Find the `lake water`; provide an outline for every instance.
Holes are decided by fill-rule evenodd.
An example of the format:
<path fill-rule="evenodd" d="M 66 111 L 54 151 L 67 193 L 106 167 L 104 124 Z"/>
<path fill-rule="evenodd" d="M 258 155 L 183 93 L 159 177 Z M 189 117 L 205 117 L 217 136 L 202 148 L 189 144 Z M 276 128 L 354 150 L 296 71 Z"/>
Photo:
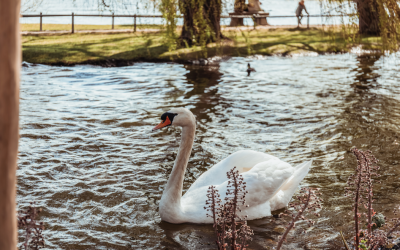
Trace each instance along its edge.
<path fill-rule="evenodd" d="M 151 1 L 146 2 L 149 4 L 143 4 L 147 1 L 114 1 L 115 5 L 110 5 L 110 8 L 98 8 L 98 0 L 75 0 L 77 1 L 65 0 L 56 1 L 50 0 L 44 0 L 38 5 L 33 5 L 32 2 L 41 2 L 37 0 L 24 0 L 21 8 L 24 14 L 37 14 L 41 12 L 44 14 L 70 14 L 73 12 L 76 14 L 111 14 L 113 11 L 116 14 L 147 14 L 160 15 L 158 8 L 153 5 Z M 297 25 L 297 19 L 294 14 L 298 4 L 298 0 L 260 0 L 262 8 L 272 16 L 294 16 L 291 18 L 268 18 L 268 22 L 272 25 Z M 308 0 L 306 3 L 307 10 L 312 15 L 319 15 L 329 11 L 330 14 L 338 14 L 341 9 L 334 5 L 329 5 L 316 0 Z M 96 24 L 111 25 L 111 17 L 75 17 L 75 24 Z M 318 17 L 310 17 L 310 24 L 314 25 L 321 24 L 341 24 L 343 20 L 339 17 L 324 18 Z M 71 17 L 44 17 L 42 23 L 71 24 Z M 137 24 L 162 24 L 163 20 L 160 18 L 137 18 Z M 223 7 L 223 15 L 228 15 L 229 12 L 233 12 L 233 6 L 234 0 L 226 1 Z M 115 24 L 133 25 L 133 18 L 115 18 Z M 39 17 L 20 18 L 20 23 L 39 23 Z M 226 18 L 220 20 L 223 25 L 229 25 L 230 19 Z M 246 18 L 245 25 L 253 25 L 253 20 Z M 342 8 L 348 8 L 348 4 L 343 4 Z M 178 25 L 182 25 L 182 19 L 179 19 Z M 107 3 L 112 3 L 112 1 L 104 1 Z M 305 18 L 303 24 L 307 23 Z"/>
<path fill-rule="evenodd" d="M 351 199 L 344 197 L 345 182 L 355 168 L 355 160 L 349 150 L 352 146 L 371 150 L 380 161 L 382 183 L 375 186 L 375 209 L 390 217 L 394 207 L 398 207 L 400 198 L 399 115 L 400 89 L 399 60 L 391 56 L 347 54 L 318 56 L 311 54 L 293 57 L 262 57 L 232 58 L 211 66 L 197 66 L 168 63 L 137 63 L 130 67 L 107 68 L 91 66 L 59 67 L 29 64 L 22 69 L 21 93 L 20 142 L 18 168 L 18 205 L 20 209 L 33 201 L 44 210 L 40 218 L 46 225 L 45 234 L 47 249 L 215 249 L 212 225 L 175 225 L 160 221 L 158 203 L 177 154 L 180 138 L 180 129 L 171 127 L 151 134 L 151 128 L 158 124 L 161 114 L 173 107 L 186 107 L 194 113 L 197 119 L 197 131 L 193 150 L 185 177 L 184 190 L 188 188 L 202 173 L 231 153 L 243 149 L 250 149 L 272 154 L 294 165 L 314 159 L 313 167 L 301 185 L 320 187 L 324 201 L 321 216 L 311 232 L 298 235 L 301 225 L 291 235 L 296 237 L 288 241 L 289 249 L 308 249 L 312 248 L 337 249 L 341 247 L 339 232 L 344 231 L 346 239 L 351 239 Z M 270 217 L 248 222 L 255 234 L 249 249 L 260 249 L 273 245 L 285 220 Z M 248 62 L 258 71 L 249 77 L 245 71 Z"/>

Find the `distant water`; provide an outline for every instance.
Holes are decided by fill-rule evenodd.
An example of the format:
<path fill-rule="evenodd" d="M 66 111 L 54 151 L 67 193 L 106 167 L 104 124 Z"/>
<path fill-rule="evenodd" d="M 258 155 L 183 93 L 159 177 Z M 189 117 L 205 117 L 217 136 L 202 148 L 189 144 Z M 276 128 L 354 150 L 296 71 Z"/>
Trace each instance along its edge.
<path fill-rule="evenodd" d="M 101 250 L 154 249 L 215 249 L 212 225 L 176 224 L 161 222 L 158 212 L 158 204 L 178 150 L 181 134 L 181 128 L 170 127 L 151 134 L 151 128 L 160 122 L 160 114 L 174 107 L 186 107 L 193 112 L 197 120 L 196 136 L 184 183 L 184 192 L 205 171 L 231 153 L 245 148 L 272 154 L 294 165 L 314 159 L 312 168 L 302 184 L 322 188 L 323 208 L 313 231 L 302 235 L 300 225 L 290 235 L 288 249 L 341 249 L 340 231 L 344 232 L 346 239 L 352 239 L 351 200 L 343 196 L 347 178 L 354 170 L 356 162 L 349 150 L 352 146 L 371 150 L 380 161 L 382 183 L 375 183 L 375 209 L 392 219 L 391 211 L 400 204 L 400 144 L 400 87 L 399 62 L 392 58 L 375 55 L 344 54 L 319 56 L 233 58 L 210 67 L 164 63 L 136 63 L 132 66 L 109 68 L 86 65 L 71 67 L 59 67 L 29 64 L 21 72 L 20 142 L 18 168 L 18 207 L 24 207 L 34 200 L 43 210 L 40 218 L 45 224 L 46 249 Z M 264 249 L 276 242 L 280 232 L 276 227 L 286 224 L 285 220 L 268 217 L 248 222 L 255 234 L 249 249 Z M 248 62 L 258 71 L 249 77 L 245 71 Z"/>
<path fill-rule="evenodd" d="M 42 4 L 36 7 L 25 11 L 24 14 L 40 13 L 47 14 L 70 14 L 73 12 L 76 14 L 101 14 L 99 13 L 109 14 L 113 11 L 109 9 L 99 9 L 97 1 L 91 0 L 80 0 L 72 1 L 63 0 L 59 1 L 49 0 L 43 0 Z M 293 15 L 298 4 L 298 0 L 261 0 L 262 8 L 272 16 Z M 158 15 L 160 14 L 157 8 L 150 4 L 146 5 L 133 3 L 127 3 L 123 5 L 111 6 L 115 14 L 153 14 Z M 313 15 L 319 15 L 331 8 L 321 4 L 320 1 L 310 0 L 305 2 L 308 12 Z M 75 24 L 111 24 L 111 18 L 93 17 L 75 17 Z M 271 25 L 297 25 L 297 20 L 295 16 L 292 18 L 269 18 L 268 21 Z M 312 17 L 309 24 L 338 24 L 341 22 L 340 18 L 321 19 L 320 17 Z M 43 19 L 44 23 L 68 24 L 71 23 L 71 17 L 47 17 Z M 162 24 L 161 18 L 138 18 L 138 24 Z M 115 18 L 115 24 L 133 24 L 133 18 Z M 21 23 L 38 23 L 40 18 L 21 18 Z M 227 4 L 223 9 L 223 15 L 227 15 L 228 13 L 233 11 L 233 0 L 231 4 Z M 21 10 L 25 10 L 29 5 L 29 0 L 25 0 Z M 230 19 L 222 19 L 223 25 L 229 25 Z M 246 25 L 252 25 L 252 19 L 245 19 Z M 302 22 L 306 25 L 306 19 Z M 330 13 L 335 15 L 335 12 Z"/>

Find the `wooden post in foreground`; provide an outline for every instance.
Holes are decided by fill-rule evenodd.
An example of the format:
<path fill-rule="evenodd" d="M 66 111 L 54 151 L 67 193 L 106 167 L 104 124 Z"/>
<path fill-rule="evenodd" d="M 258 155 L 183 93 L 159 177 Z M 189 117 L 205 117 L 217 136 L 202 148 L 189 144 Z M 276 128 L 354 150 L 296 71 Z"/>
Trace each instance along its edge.
<path fill-rule="evenodd" d="M 21 64 L 21 52 L 19 22 L 20 10 L 20 0 L 0 0 L 0 100 L 0 250 L 17 250 L 17 229 L 16 206 L 16 169 L 18 149 L 19 127 L 19 76 Z"/>

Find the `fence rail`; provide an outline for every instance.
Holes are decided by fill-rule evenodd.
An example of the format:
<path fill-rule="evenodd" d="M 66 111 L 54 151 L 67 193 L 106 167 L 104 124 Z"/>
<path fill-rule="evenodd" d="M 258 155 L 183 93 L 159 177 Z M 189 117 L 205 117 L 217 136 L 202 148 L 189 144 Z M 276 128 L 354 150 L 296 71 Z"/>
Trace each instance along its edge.
<path fill-rule="evenodd" d="M 136 20 L 138 18 L 163 18 L 163 15 L 136 15 L 138 14 L 130 15 L 125 15 L 105 14 L 74 14 L 74 11 L 70 14 L 44 14 L 43 15 L 41 11 L 40 14 L 23 14 L 20 16 L 24 18 L 35 17 L 40 17 L 40 31 L 42 31 L 42 26 L 43 20 L 42 22 L 43 17 L 72 17 L 72 22 L 71 33 L 74 33 L 75 29 L 74 24 L 74 17 L 112 17 L 112 29 L 114 29 L 114 18 L 119 17 L 134 17 L 134 32 L 136 32 L 136 25 L 137 27 Z M 292 18 L 296 17 L 295 15 L 281 16 L 271 16 L 267 13 L 263 14 L 259 13 L 256 13 L 252 15 L 237 15 L 221 16 L 221 18 Z M 356 14 L 347 14 L 345 15 L 307 15 L 307 28 L 309 28 L 309 17 L 335 17 L 352 16 Z M 183 16 L 178 16 L 178 18 L 183 18 Z"/>

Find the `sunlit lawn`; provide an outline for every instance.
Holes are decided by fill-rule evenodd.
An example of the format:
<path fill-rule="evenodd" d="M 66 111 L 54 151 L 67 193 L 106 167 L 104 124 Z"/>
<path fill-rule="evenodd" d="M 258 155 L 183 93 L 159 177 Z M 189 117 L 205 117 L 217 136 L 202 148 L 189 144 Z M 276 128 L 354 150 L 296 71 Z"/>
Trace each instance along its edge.
<path fill-rule="evenodd" d="M 234 31 L 222 31 L 229 39 L 220 44 L 210 44 L 205 48 L 200 47 L 175 49 L 166 43 L 166 39 L 162 33 L 145 33 L 141 32 L 120 34 L 74 34 L 51 36 L 23 36 L 23 60 L 34 63 L 55 64 L 71 64 L 82 63 L 90 60 L 99 61 L 109 59 L 116 59 L 137 61 L 142 60 L 146 61 L 167 60 L 188 60 L 209 57 L 218 55 L 237 56 L 244 56 L 256 54 L 266 55 L 311 52 L 321 53 L 328 52 L 344 52 L 349 50 L 352 44 L 348 44 L 348 39 L 345 40 L 338 30 L 324 31 L 320 29 L 286 29 Z M 375 38 L 367 38 L 362 41 L 372 46 L 379 41 Z"/>

